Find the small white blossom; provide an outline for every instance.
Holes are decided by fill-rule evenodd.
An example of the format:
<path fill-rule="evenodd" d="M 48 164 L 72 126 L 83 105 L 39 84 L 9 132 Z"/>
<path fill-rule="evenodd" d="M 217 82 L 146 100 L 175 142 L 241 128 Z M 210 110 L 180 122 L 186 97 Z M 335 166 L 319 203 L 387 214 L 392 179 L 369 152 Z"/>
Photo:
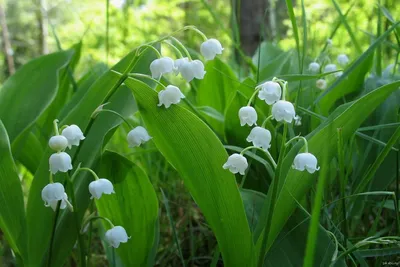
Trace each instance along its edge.
<path fill-rule="evenodd" d="M 190 61 L 183 60 L 177 64 L 179 64 L 178 70 L 181 74 L 184 79 L 188 82 L 192 81 L 194 78 L 199 79 L 203 79 L 206 72 L 205 70 L 204 72 L 204 65 L 200 60 L 196 60 Z"/>
<path fill-rule="evenodd" d="M 301 122 L 302 118 L 302 117 L 298 115 L 296 115 L 294 119 L 295 121 L 295 126 L 301 126 L 302 124 L 302 120 Z"/>
<path fill-rule="evenodd" d="M 248 164 L 247 159 L 243 156 L 237 153 L 235 153 L 230 156 L 229 157 L 227 161 L 223 166 L 224 169 L 230 169 L 228 170 L 235 174 L 238 173 L 239 173 L 242 175 L 246 174 L 245 173 L 246 168 L 247 170 Z"/>
<path fill-rule="evenodd" d="M 164 108 L 168 108 L 173 104 L 178 104 L 182 98 L 186 98 L 185 97 L 178 87 L 172 85 L 168 85 L 165 90 L 161 90 L 158 94 L 159 103 L 158 106 L 160 106 L 164 105 L 166 107 Z"/>
<path fill-rule="evenodd" d="M 128 236 L 125 229 L 121 226 L 116 226 L 106 232 L 105 234 L 105 238 L 110 245 L 115 248 L 118 248 L 121 242 L 122 243 L 126 243 L 130 237 L 128 237 Z"/>
<path fill-rule="evenodd" d="M 223 49 L 224 49 L 219 41 L 215 39 L 208 39 L 208 40 L 202 43 L 200 47 L 200 49 L 201 53 L 206 60 L 213 60 L 217 54 L 222 54 Z"/>
<path fill-rule="evenodd" d="M 68 198 L 63 185 L 62 184 L 57 182 L 58 183 L 51 183 L 45 186 L 42 191 L 41 195 L 46 207 L 50 207 L 54 210 L 56 210 L 59 201 L 61 200 L 60 209 L 65 209 L 67 206 Z"/>
<path fill-rule="evenodd" d="M 167 57 L 161 57 L 163 58 L 155 59 L 150 65 L 150 70 L 152 74 L 152 78 L 157 79 L 158 79 L 164 74 L 170 73 L 173 72 L 174 68 L 174 62 L 171 58 Z"/>
<path fill-rule="evenodd" d="M 293 119 L 295 119 L 296 116 L 294 107 L 292 103 L 284 100 L 280 100 L 274 104 L 271 111 L 273 118 L 278 121 L 283 121 L 283 120 L 289 123 L 291 123 Z"/>
<path fill-rule="evenodd" d="M 240 121 L 241 126 L 243 126 L 247 123 L 250 127 L 251 126 L 254 124 L 256 124 L 258 116 L 256 110 L 252 107 L 250 106 L 241 107 L 238 113 Z"/>
<path fill-rule="evenodd" d="M 145 128 L 141 126 L 137 126 L 137 127 L 130 131 L 127 136 L 129 147 L 137 147 L 146 142 L 150 140 L 152 137 L 150 136 Z"/>
<path fill-rule="evenodd" d="M 77 125 L 71 125 L 62 130 L 62 134 L 68 141 L 68 148 L 69 146 L 70 150 L 73 145 L 78 146 L 80 141 L 85 139 L 85 138 L 82 131 L 81 130 Z"/>
<path fill-rule="evenodd" d="M 180 58 L 174 61 L 174 70 L 175 74 L 179 74 L 181 66 L 185 63 L 189 62 L 189 59 L 186 57 L 182 58 Z"/>
<path fill-rule="evenodd" d="M 91 198 L 92 198 L 101 199 L 99 198 L 103 195 L 101 194 L 110 194 L 115 193 L 114 190 L 113 185 L 109 180 L 104 178 L 100 178 L 100 179 L 93 181 L 89 184 L 89 192 L 90 192 L 92 196 Z"/>
<path fill-rule="evenodd" d="M 59 171 L 62 172 L 67 172 L 67 171 L 72 169 L 71 158 L 67 153 L 63 152 L 59 152 L 51 155 L 49 159 L 49 164 L 51 173 L 55 174 L 56 173 Z"/>
<path fill-rule="evenodd" d="M 68 140 L 62 135 L 55 135 L 57 136 L 52 136 L 49 140 L 49 146 L 52 150 L 57 151 L 61 151 L 65 149 L 68 145 Z"/>
<path fill-rule="evenodd" d="M 339 72 L 334 73 L 334 76 L 337 78 L 341 77 L 343 75 L 343 71 L 339 71 Z"/>
<path fill-rule="evenodd" d="M 311 174 L 320 169 L 321 168 L 317 167 L 317 159 L 313 154 L 309 153 L 299 153 L 295 158 L 293 164 L 293 168 L 297 170 L 302 171 L 306 170 Z"/>
<path fill-rule="evenodd" d="M 337 66 L 334 64 L 327 64 L 324 68 L 324 70 L 325 74 L 327 72 L 332 72 L 337 70 Z"/>
<path fill-rule="evenodd" d="M 339 65 L 344 66 L 346 66 L 348 64 L 349 60 L 348 56 L 344 54 L 340 54 L 339 56 L 338 54 L 337 60 L 339 64 Z"/>
<path fill-rule="evenodd" d="M 316 87 L 322 90 L 326 89 L 327 85 L 327 83 L 325 79 L 318 79 L 316 82 Z"/>
<path fill-rule="evenodd" d="M 256 127 L 253 128 L 250 133 L 246 139 L 248 142 L 252 142 L 254 146 L 259 147 L 265 150 L 268 150 L 270 147 L 271 138 L 271 134 L 270 131 L 264 128 L 256 126 Z"/>
<path fill-rule="evenodd" d="M 276 82 L 270 81 L 268 81 L 256 87 L 256 89 L 260 87 L 261 87 L 261 89 L 258 94 L 258 96 L 260 100 L 264 100 L 268 105 L 272 105 L 273 104 L 281 98 L 282 92 L 281 86 Z"/>
<path fill-rule="evenodd" d="M 318 73 L 320 69 L 320 64 L 317 63 L 317 62 L 313 62 L 309 64 L 309 70 L 313 73 Z"/>
<path fill-rule="evenodd" d="M 333 42 L 332 39 L 327 39 L 327 47 L 329 48 L 333 46 Z"/>

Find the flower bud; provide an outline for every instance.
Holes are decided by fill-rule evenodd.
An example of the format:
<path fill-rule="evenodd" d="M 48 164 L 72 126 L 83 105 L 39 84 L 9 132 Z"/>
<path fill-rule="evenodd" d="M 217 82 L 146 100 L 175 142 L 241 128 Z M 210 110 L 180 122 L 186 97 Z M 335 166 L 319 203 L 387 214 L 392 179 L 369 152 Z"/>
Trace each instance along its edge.
<path fill-rule="evenodd" d="M 164 108 L 168 108 L 173 104 L 178 104 L 182 98 L 186 98 L 185 97 L 178 87 L 172 85 L 168 85 L 166 88 L 166 89 L 160 91 L 158 94 L 159 103 L 158 106 L 160 106 L 164 105 L 166 107 Z"/>
<path fill-rule="evenodd" d="M 274 104 L 271 111 L 273 118 L 278 121 L 283 121 L 283 120 L 289 123 L 293 122 L 292 121 L 295 117 L 296 116 L 294 107 L 292 103 L 287 101 L 281 100 L 280 100 Z"/>
<path fill-rule="evenodd" d="M 167 57 L 161 57 L 163 58 L 155 59 L 150 65 L 150 70 L 152 74 L 152 78 L 157 79 L 158 79 L 164 74 L 170 73 L 173 72 L 174 68 L 174 62 L 171 58 Z"/>
<path fill-rule="evenodd" d="M 64 150 L 68 145 L 68 140 L 62 135 L 58 135 L 56 136 L 52 136 L 49 140 L 49 147 L 53 150 L 58 152 Z"/>
<path fill-rule="evenodd" d="M 92 198 L 101 199 L 99 198 L 103 195 L 101 194 L 110 194 L 115 193 L 114 190 L 113 185 L 109 180 L 104 178 L 100 178 L 100 179 L 93 181 L 89 184 L 89 192 L 90 192 L 92 196 L 91 198 Z"/>
<path fill-rule="evenodd" d="M 337 70 L 337 66 L 334 64 L 327 64 L 324 68 L 324 70 L 325 74 L 327 72 L 332 72 Z"/>
<path fill-rule="evenodd" d="M 300 153 L 296 155 L 296 156 L 293 163 L 293 168 L 297 170 L 302 171 L 306 170 L 311 174 L 320 169 L 321 168 L 317 167 L 317 159 L 313 154 L 309 153 Z"/>
<path fill-rule="evenodd" d="M 349 60 L 348 56 L 344 54 L 340 54 L 339 56 L 338 54 L 337 60 L 340 66 L 346 66 L 348 64 Z"/>
<path fill-rule="evenodd" d="M 241 126 L 243 126 L 247 123 L 250 127 L 251 126 L 257 122 L 257 118 L 258 118 L 256 110 L 252 107 L 250 106 L 241 107 L 238 113 L 240 121 Z"/>
<path fill-rule="evenodd" d="M 203 56 L 206 60 L 213 60 L 217 54 L 222 54 L 223 48 L 221 44 L 218 40 L 214 39 L 208 39 L 208 40 L 202 43 L 200 47 L 200 51 Z"/>
<path fill-rule="evenodd" d="M 313 62 L 309 64 L 309 70 L 313 73 L 318 73 L 320 69 L 320 64 L 317 63 L 317 62 Z"/>
<path fill-rule="evenodd" d="M 128 236 L 125 229 L 121 226 L 116 226 L 106 232 L 105 234 L 105 238 L 106 240 L 112 247 L 117 248 L 119 247 L 120 243 L 126 243 L 130 237 L 128 237 Z"/>
<path fill-rule="evenodd" d="M 127 136 L 129 147 L 137 147 L 146 142 L 150 140 L 152 137 L 150 136 L 145 128 L 141 126 L 137 126 L 137 127 L 130 131 Z"/>
<path fill-rule="evenodd" d="M 327 85 L 327 83 L 325 79 L 318 79 L 316 82 L 316 87 L 322 90 L 326 89 Z"/>
<path fill-rule="evenodd" d="M 180 64 L 178 69 L 184 79 L 188 82 L 192 81 L 194 78 L 199 79 L 203 79 L 206 72 L 204 70 L 204 64 L 199 60 L 187 61 L 183 60 L 183 61 L 178 64 Z"/>
<path fill-rule="evenodd" d="M 224 169 L 230 169 L 228 170 L 235 174 L 238 173 L 239 173 L 242 175 L 244 175 L 246 170 L 248 166 L 247 159 L 243 156 L 240 154 L 236 153 L 229 156 L 229 157 L 227 161 L 223 166 Z"/>
<path fill-rule="evenodd" d="M 67 153 L 63 152 L 59 152 L 51 155 L 49 159 L 49 164 L 51 173 L 55 174 L 56 173 L 59 171 L 62 172 L 67 172 L 67 171 L 72 169 L 71 158 Z"/>
<path fill-rule="evenodd" d="M 282 92 L 281 86 L 276 82 L 270 81 L 268 81 L 264 83 L 255 88 L 257 88 L 261 87 L 261 89 L 258 94 L 258 96 L 260 100 L 264 100 L 268 105 L 272 105 L 273 104 L 281 98 Z"/>
<path fill-rule="evenodd" d="M 252 142 L 254 146 L 259 147 L 265 150 L 268 150 L 270 146 L 271 139 L 271 135 L 270 131 L 264 128 L 256 126 L 256 127 L 253 128 L 250 133 L 246 140 L 249 142 Z"/>
<path fill-rule="evenodd" d="M 70 148 L 71 150 L 72 145 L 79 146 L 79 144 L 80 140 L 84 140 L 85 138 L 82 131 L 81 130 L 77 125 L 71 125 L 62 130 L 62 134 L 68 141 L 68 148 Z"/>

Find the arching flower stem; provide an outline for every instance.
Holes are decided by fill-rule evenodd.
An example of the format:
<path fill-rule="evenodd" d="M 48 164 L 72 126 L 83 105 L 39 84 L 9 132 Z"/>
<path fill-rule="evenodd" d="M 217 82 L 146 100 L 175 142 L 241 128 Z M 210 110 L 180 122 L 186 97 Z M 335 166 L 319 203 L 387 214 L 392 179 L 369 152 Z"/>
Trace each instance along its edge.
<path fill-rule="evenodd" d="M 173 49 L 178 56 L 179 58 L 183 58 L 183 56 L 180 50 L 174 45 L 170 42 L 166 41 L 168 40 L 163 40 L 162 43 L 164 43 Z"/>
<path fill-rule="evenodd" d="M 246 148 L 241 151 L 240 155 L 242 155 L 247 151 L 253 149 L 257 149 L 264 152 L 267 156 L 271 163 L 274 169 L 276 169 L 277 165 L 272 156 L 269 152 L 269 151 L 263 149 L 259 147 L 254 146 L 250 146 Z"/>
<path fill-rule="evenodd" d="M 58 122 L 60 121 L 57 119 L 56 118 L 53 122 L 54 129 L 55 135 L 59 135 Z"/>
<path fill-rule="evenodd" d="M 302 136 L 297 136 L 291 139 L 287 142 L 286 142 L 285 146 L 287 147 L 292 141 L 301 139 L 302 140 L 304 141 L 305 151 L 305 153 L 308 153 L 308 143 L 306 138 Z"/>
<path fill-rule="evenodd" d="M 266 124 L 269 120 L 273 118 L 273 116 L 271 115 L 267 117 L 263 122 L 261 126 L 263 128 L 265 128 Z"/>
<path fill-rule="evenodd" d="M 95 111 L 93 115 L 96 116 L 100 113 L 105 112 L 113 114 L 121 118 L 130 128 L 134 128 L 121 114 L 113 110 L 107 109 L 103 109 Z"/>
<path fill-rule="evenodd" d="M 183 50 L 185 54 L 191 62 L 192 59 L 189 52 L 188 51 L 184 45 L 176 38 L 172 36 L 168 37 L 175 42 L 176 42 L 178 46 L 179 46 L 181 50 Z"/>
<path fill-rule="evenodd" d="M 100 216 L 90 215 L 84 222 L 82 225 L 80 232 L 82 235 L 84 232 L 85 226 L 89 223 L 95 221 L 93 220 L 101 219 L 106 221 L 111 227 L 112 228 L 114 228 L 114 225 L 109 219 L 102 216 Z"/>

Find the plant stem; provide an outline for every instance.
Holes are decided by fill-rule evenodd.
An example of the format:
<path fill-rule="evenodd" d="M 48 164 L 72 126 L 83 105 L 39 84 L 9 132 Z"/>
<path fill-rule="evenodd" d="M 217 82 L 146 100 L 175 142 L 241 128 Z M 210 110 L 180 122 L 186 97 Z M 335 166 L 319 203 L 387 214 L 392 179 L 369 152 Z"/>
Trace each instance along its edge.
<path fill-rule="evenodd" d="M 182 43 L 176 38 L 172 36 L 168 37 L 179 45 L 178 46 L 184 51 L 184 52 L 189 59 L 189 60 L 193 60 L 192 59 L 189 52 L 188 51 Z"/>
<path fill-rule="evenodd" d="M 107 112 L 118 116 L 119 117 L 132 129 L 134 128 L 121 114 L 113 110 L 107 109 L 103 109 L 96 112 L 98 114 L 103 112 Z"/>
<path fill-rule="evenodd" d="M 162 56 L 158 50 L 154 47 L 153 46 L 148 44 L 143 44 L 145 45 L 141 45 L 140 48 L 144 47 L 152 49 L 157 55 L 158 58 L 161 58 Z"/>
<path fill-rule="evenodd" d="M 288 146 L 292 141 L 300 139 L 304 141 L 305 151 L 305 153 L 308 153 L 308 143 L 306 138 L 302 136 L 297 136 L 291 139 L 287 142 L 286 142 L 285 146 Z"/>
<path fill-rule="evenodd" d="M 55 119 L 53 122 L 54 129 L 55 135 L 59 135 L 58 124 L 59 121 L 57 120 L 59 119 Z"/>
<path fill-rule="evenodd" d="M 272 156 L 269 152 L 269 151 L 263 149 L 259 147 L 253 146 L 249 146 L 251 147 L 248 147 L 242 150 L 243 151 L 239 154 L 242 155 L 247 151 L 251 149 L 257 149 L 263 151 L 267 156 L 274 168 L 275 170 L 277 166 L 277 165 Z"/>
<path fill-rule="evenodd" d="M 174 45 L 166 40 L 163 40 L 165 41 L 161 41 L 166 44 L 174 50 L 175 52 L 179 57 L 179 58 L 183 58 L 183 56 L 180 50 Z"/>
<path fill-rule="evenodd" d="M 87 171 L 89 172 L 94 176 L 95 180 L 99 180 L 99 177 L 97 175 L 92 169 L 84 167 L 79 167 L 75 172 L 73 178 L 75 175 L 76 174 L 81 171 Z"/>
<path fill-rule="evenodd" d="M 156 83 L 162 87 L 164 90 L 165 88 L 164 84 L 148 75 L 139 73 L 131 73 L 127 76 L 132 77 L 144 78 Z"/>
<path fill-rule="evenodd" d="M 49 248 L 49 252 L 48 257 L 47 267 L 52 267 L 51 262 L 52 256 L 53 246 L 55 235 L 57 223 L 58 215 L 59 217 L 61 201 L 58 201 L 58 202 L 55 213 L 53 225 L 50 242 Z"/>

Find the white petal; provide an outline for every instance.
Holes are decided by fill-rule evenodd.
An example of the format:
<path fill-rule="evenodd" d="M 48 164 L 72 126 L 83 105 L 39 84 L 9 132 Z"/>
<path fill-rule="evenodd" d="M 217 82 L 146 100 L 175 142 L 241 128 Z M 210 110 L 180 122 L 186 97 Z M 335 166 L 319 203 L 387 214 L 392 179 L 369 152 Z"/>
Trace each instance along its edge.
<path fill-rule="evenodd" d="M 67 138 L 62 135 L 58 135 L 56 136 L 52 136 L 49 140 L 49 147 L 55 151 L 60 151 L 64 150 L 68 146 L 68 142 Z"/>
<path fill-rule="evenodd" d="M 50 156 L 49 161 L 50 171 L 54 174 L 58 172 L 58 171 L 63 172 L 67 172 L 67 171 L 72 169 L 71 158 L 67 153 L 63 152 L 58 152 L 60 153 L 55 153 Z"/>
<path fill-rule="evenodd" d="M 62 132 L 62 135 L 67 138 L 68 142 L 68 147 L 71 148 L 72 146 L 73 145 L 78 146 L 80 141 L 80 140 L 84 140 L 85 138 L 82 131 L 81 130 L 77 125 L 69 125 L 71 126 L 67 126 Z"/>

